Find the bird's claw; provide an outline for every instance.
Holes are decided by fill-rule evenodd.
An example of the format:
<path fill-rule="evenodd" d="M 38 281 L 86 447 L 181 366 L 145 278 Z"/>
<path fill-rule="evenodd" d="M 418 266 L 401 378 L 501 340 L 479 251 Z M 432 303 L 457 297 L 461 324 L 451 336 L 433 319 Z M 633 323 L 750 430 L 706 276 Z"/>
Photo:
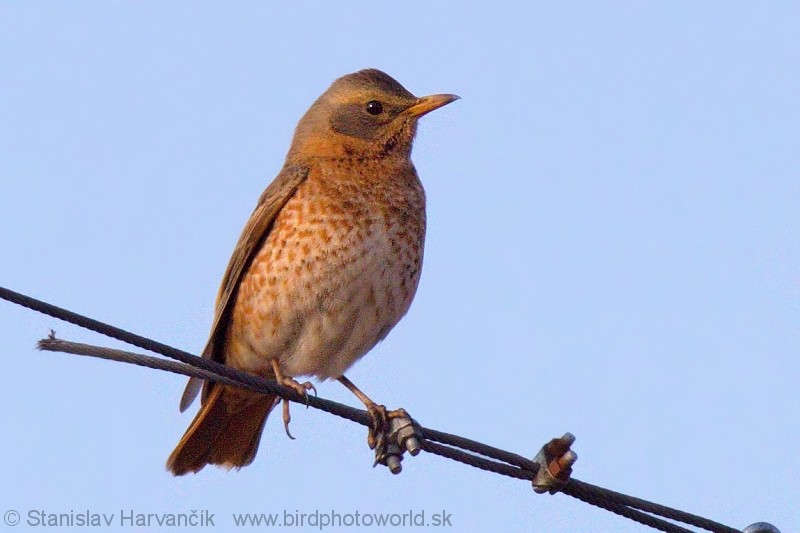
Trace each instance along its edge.
<path fill-rule="evenodd" d="M 317 396 L 317 391 L 314 385 L 308 381 L 301 383 L 290 377 L 283 377 L 280 382 L 283 385 L 293 390 L 299 395 L 304 398 L 307 408 L 309 404 L 308 399 L 308 391 L 313 391 L 314 395 Z M 283 405 L 283 419 L 285 432 L 289 438 L 293 440 L 295 439 L 289 429 L 289 425 L 291 418 L 289 404 L 289 400 L 284 398 L 282 401 Z"/>
<path fill-rule="evenodd" d="M 390 411 L 387 410 L 385 406 L 378 404 L 373 404 L 367 408 L 370 419 L 370 424 L 368 438 L 368 444 L 371 449 L 375 449 L 385 444 L 391 430 L 391 421 L 397 419 L 404 418 L 411 419 L 406 411 L 402 408 Z"/>
<path fill-rule="evenodd" d="M 284 377 L 280 383 L 285 386 L 293 390 L 304 399 L 307 408 L 309 404 L 308 399 L 308 391 L 313 391 L 315 398 L 317 395 L 316 387 L 312 383 L 307 381 L 302 383 L 299 382 L 293 378 L 289 377 Z"/>
<path fill-rule="evenodd" d="M 379 451 L 385 447 L 385 443 L 389 428 L 389 414 L 385 406 L 377 404 L 373 404 L 368 407 L 368 414 L 370 418 L 370 423 L 367 440 L 370 448 L 376 451 L 376 458 Z"/>
<path fill-rule="evenodd" d="M 282 400 L 283 406 L 283 416 L 284 428 L 287 435 L 290 439 L 295 440 L 289 429 L 289 425 L 291 418 L 289 406 L 289 402 L 286 398 Z"/>

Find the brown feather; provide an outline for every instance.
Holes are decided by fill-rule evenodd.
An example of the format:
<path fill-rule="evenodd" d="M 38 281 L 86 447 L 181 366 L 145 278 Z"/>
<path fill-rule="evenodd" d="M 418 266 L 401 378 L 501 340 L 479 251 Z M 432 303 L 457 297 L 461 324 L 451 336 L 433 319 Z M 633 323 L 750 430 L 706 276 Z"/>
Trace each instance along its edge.
<path fill-rule="evenodd" d="M 229 313 L 235 301 L 236 291 L 242 278 L 260 247 L 270 232 L 276 216 L 294 194 L 299 186 L 308 176 L 308 167 L 296 165 L 286 165 L 261 196 L 239 239 L 225 272 L 216 300 L 215 313 L 210 336 L 202 355 L 205 358 L 225 363 L 224 347 Z M 185 411 L 195 399 L 203 383 L 201 379 L 192 377 L 189 381 L 180 402 L 180 412 Z M 207 385 L 202 395 L 204 400 L 210 393 L 210 389 Z"/>
<path fill-rule="evenodd" d="M 167 461 L 167 469 L 176 475 L 183 475 L 190 472 L 197 472 L 207 464 L 221 465 L 229 468 L 246 466 L 252 462 L 256 454 L 265 422 L 275 402 L 275 396 L 259 394 L 228 386 L 214 386 L 208 397 L 204 399 L 202 407 Z"/>

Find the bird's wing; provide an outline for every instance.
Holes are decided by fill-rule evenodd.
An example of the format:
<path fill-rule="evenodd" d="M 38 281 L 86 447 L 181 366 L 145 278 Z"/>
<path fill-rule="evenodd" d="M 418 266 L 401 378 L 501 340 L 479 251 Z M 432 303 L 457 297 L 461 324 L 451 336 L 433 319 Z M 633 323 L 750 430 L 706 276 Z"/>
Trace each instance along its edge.
<path fill-rule="evenodd" d="M 294 165 L 284 167 L 273 182 L 268 186 L 261 196 L 255 209 L 245 226 L 226 269 L 217 297 L 214 318 L 209 339 L 203 352 L 202 357 L 221 362 L 225 362 L 224 346 L 230 312 L 235 300 L 237 289 L 244 274 L 270 232 L 277 215 L 308 175 L 309 171 L 307 167 Z M 191 377 L 180 402 L 180 411 L 186 410 L 196 397 L 203 383 L 202 379 Z M 205 388 L 203 398 L 208 394 L 208 387 Z"/>

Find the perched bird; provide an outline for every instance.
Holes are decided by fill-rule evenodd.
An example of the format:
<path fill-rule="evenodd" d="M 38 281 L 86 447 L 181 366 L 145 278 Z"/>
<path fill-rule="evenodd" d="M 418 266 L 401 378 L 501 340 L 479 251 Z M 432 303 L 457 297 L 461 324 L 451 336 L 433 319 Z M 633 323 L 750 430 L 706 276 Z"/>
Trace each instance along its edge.
<path fill-rule="evenodd" d="M 409 309 L 420 279 L 425 233 L 425 193 L 410 158 L 418 118 L 459 98 L 448 93 L 417 98 L 387 74 L 372 68 L 338 78 L 313 104 L 298 123 L 284 167 L 262 195 L 235 248 L 218 293 L 212 330 L 202 356 L 282 383 L 305 395 L 312 385 L 298 382 L 293 377 L 304 376 L 339 380 L 361 399 L 373 419 L 369 440 L 371 445 L 391 414 L 371 400 L 342 374 L 388 334 Z M 167 468 L 176 475 L 200 471 L 207 463 L 239 468 L 253 462 L 268 414 L 281 399 L 207 381 L 203 386 L 202 407 L 167 461 Z M 184 411 L 199 393 L 202 382 L 192 377 L 180 403 Z M 284 422 L 288 425 L 289 411 L 284 402 Z"/>

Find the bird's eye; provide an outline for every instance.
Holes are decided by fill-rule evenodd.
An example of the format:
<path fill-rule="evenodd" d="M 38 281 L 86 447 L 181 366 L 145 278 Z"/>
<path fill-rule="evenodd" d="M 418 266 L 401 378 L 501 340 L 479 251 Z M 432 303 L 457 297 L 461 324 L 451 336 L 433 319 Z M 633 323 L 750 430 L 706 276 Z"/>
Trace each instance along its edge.
<path fill-rule="evenodd" d="M 383 105 L 378 101 L 373 100 L 366 104 L 366 108 L 367 112 L 373 115 L 380 115 L 383 111 Z"/>

